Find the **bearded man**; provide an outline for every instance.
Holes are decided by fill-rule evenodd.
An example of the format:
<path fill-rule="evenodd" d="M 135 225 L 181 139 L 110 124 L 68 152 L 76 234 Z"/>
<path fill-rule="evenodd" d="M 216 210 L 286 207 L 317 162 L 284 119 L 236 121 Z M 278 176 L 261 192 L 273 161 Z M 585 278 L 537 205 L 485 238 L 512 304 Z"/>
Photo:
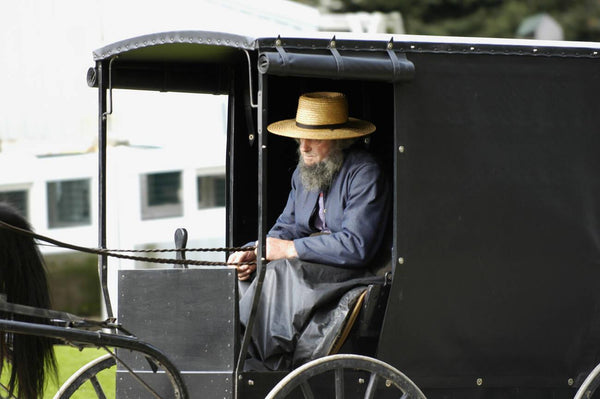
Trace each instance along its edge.
<path fill-rule="evenodd" d="M 296 118 L 275 122 L 267 127 L 271 133 L 293 138 L 298 141 L 299 163 L 292 176 L 291 189 L 285 208 L 267 235 L 266 248 L 267 268 L 255 321 L 249 353 L 266 368 L 272 370 L 289 370 L 293 365 L 295 344 L 315 309 L 336 300 L 354 286 L 368 284 L 378 279 L 369 273 L 367 267 L 381 245 L 389 212 L 388 187 L 377 162 L 367 151 L 349 148 L 355 139 L 375 132 L 375 126 L 370 122 L 348 117 L 348 103 L 342 93 L 319 92 L 304 94 L 299 99 Z M 240 298 L 240 317 L 243 327 L 248 320 L 255 288 L 253 282 Z M 232 253 L 227 262 L 251 262 L 257 258 L 254 251 Z M 239 281 L 249 280 L 256 269 L 255 265 L 238 266 Z"/>

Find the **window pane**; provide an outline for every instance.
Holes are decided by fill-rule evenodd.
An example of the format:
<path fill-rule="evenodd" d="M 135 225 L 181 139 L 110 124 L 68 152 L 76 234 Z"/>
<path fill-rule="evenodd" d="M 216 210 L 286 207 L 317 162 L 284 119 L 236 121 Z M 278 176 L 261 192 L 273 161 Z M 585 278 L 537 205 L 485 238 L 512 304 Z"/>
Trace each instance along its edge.
<path fill-rule="evenodd" d="M 206 180 L 206 176 L 197 176 L 197 196 L 198 208 L 204 208 L 207 206 L 205 205 L 206 199 L 206 194 L 203 193 L 206 189 L 207 184 L 205 180 Z"/>
<path fill-rule="evenodd" d="M 179 192 L 181 185 L 181 172 L 168 172 L 166 173 L 149 174 L 147 177 L 148 181 L 148 205 L 153 206 L 169 204 L 176 204 L 180 202 L 179 197 Z"/>
<path fill-rule="evenodd" d="M 224 176 L 220 177 L 214 177 L 215 187 L 214 193 L 215 195 L 215 206 L 220 207 L 224 207 L 226 204 L 226 180 Z"/>
<path fill-rule="evenodd" d="M 175 172 L 165 172 L 149 174 L 141 176 L 142 199 L 142 220 L 170 217 L 182 216 L 183 212 L 183 206 L 181 198 L 182 182 L 182 174 L 179 170 Z"/>
<path fill-rule="evenodd" d="M 226 192 L 226 180 L 224 175 L 205 175 L 197 177 L 197 194 L 198 208 L 201 209 L 206 208 L 221 207 L 225 206 L 226 198 L 225 200 Z"/>
<path fill-rule="evenodd" d="M 16 190 L 14 191 L 0 191 L 0 202 L 5 202 L 17 209 L 22 216 L 28 219 L 28 192 L 25 190 Z"/>
<path fill-rule="evenodd" d="M 50 228 L 86 225 L 91 224 L 90 211 L 90 179 L 77 180 L 50 182 L 47 183 L 48 204 L 48 223 Z"/>

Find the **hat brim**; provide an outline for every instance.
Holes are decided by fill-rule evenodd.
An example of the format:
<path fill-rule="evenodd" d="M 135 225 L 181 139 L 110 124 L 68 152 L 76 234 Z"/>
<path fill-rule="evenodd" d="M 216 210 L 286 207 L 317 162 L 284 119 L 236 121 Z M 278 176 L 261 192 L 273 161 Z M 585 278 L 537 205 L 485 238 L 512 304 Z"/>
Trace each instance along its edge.
<path fill-rule="evenodd" d="M 376 129 L 375 125 L 370 122 L 354 118 L 348 118 L 348 122 L 341 127 L 331 128 L 303 128 L 296 125 L 296 119 L 290 119 L 279 121 L 268 125 L 267 130 L 271 133 L 286 137 L 310 139 L 328 140 L 352 138 L 360 137 L 374 132 Z"/>

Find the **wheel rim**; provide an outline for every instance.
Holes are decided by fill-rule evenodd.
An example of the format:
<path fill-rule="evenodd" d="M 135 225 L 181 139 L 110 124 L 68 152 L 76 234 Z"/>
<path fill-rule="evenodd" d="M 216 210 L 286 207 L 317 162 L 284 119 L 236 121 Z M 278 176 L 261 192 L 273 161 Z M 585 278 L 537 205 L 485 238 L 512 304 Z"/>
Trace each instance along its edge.
<path fill-rule="evenodd" d="M 114 366 L 117 363 L 110 353 L 93 360 L 82 367 L 67 380 L 61 387 L 54 397 L 54 399 L 69 399 L 85 382 L 90 381 L 99 399 L 105 398 L 105 395 L 97 380 L 96 376 L 101 372 Z"/>

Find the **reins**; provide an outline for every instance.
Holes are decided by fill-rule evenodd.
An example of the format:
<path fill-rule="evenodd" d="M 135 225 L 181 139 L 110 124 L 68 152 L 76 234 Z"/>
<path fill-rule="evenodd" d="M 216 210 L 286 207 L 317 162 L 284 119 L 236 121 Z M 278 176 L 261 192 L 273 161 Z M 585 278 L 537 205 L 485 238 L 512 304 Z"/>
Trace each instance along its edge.
<path fill-rule="evenodd" d="M 230 252 L 256 250 L 255 246 L 239 247 L 196 248 L 154 249 L 110 249 L 86 247 L 68 243 L 35 233 L 15 226 L 0 220 L 0 227 L 10 230 L 19 234 L 28 236 L 34 239 L 45 242 L 54 246 L 81 252 L 112 257 L 116 258 L 162 264 L 192 265 L 207 266 L 235 266 L 251 264 L 255 264 L 255 262 L 220 262 L 197 260 L 160 258 L 130 255 L 124 253 L 157 253 L 180 252 Z"/>

